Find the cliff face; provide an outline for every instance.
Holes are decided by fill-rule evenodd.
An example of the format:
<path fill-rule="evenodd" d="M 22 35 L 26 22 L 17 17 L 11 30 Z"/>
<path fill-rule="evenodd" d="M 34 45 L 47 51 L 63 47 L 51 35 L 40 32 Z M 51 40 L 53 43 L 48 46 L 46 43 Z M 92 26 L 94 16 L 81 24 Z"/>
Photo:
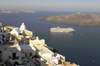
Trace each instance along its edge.
<path fill-rule="evenodd" d="M 75 25 L 88 26 L 100 26 L 100 15 L 90 14 L 72 14 L 68 15 L 63 15 L 53 16 L 41 17 L 37 19 L 44 20 L 48 20 L 55 23 L 61 23 L 66 24 Z"/>
<path fill-rule="evenodd" d="M 8 10 L 2 9 L 0 9 L 0 13 L 35 13 L 35 11 L 27 10 L 12 10 L 6 9 Z"/>

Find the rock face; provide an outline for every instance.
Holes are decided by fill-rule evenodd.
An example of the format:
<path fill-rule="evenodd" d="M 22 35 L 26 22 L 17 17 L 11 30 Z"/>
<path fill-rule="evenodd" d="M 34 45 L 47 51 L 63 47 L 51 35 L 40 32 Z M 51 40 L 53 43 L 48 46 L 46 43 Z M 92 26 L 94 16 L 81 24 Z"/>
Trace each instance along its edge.
<path fill-rule="evenodd" d="M 80 13 L 76 14 L 64 15 L 53 16 L 41 17 L 37 19 L 44 20 L 49 20 L 50 22 L 59 23 L 67 24 L 74 25 L 88 26 L 100 26 L 100 15 L 90 14 L 80 14 L 82 13 L 78 14 Z"/>
<path fill-rule="evenodd" d="M 0 13 L 35 13 L 35 11 L 27 10 L 12 10 L 6 9 L 8 10 L 4 9 L 0 9 Z"/>

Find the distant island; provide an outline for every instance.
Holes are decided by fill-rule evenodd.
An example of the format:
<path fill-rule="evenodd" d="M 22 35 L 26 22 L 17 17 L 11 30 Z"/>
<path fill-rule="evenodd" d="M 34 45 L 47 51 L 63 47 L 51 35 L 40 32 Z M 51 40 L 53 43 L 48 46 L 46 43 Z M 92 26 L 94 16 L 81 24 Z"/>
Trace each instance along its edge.
<path fill-rule="evenodd" d="M 49 16 L 37 18 L 37 19 L 44 20 L 49 20 L 51 22 L 57 23 L 61 23 L 65 24 L 74 25 L 87 26 L 100 26 L 100 15 L 92 14 L 82 14 L 79 12 L 77 12 L 77 14 L 63 15 L 53 16 Z"/>
<path fill-rule="evenodd" d="M 16 10 L 4 9 L 0 9 L 0 13 L 35 13 L 35 11 L 27 10 Z"/>

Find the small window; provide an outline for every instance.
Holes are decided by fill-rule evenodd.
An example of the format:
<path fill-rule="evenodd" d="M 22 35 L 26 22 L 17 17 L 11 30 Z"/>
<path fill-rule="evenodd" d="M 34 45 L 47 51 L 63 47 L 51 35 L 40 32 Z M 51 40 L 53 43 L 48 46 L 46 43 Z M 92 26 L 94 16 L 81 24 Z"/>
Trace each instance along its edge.
<path fill-rule="evenodd" d="M 3 52 L 1 51 L 0 51 L 1 54 Z"/>
<path fill-rule="evenodd" d="M 30 53 L 30 56 L 32 56 L 32 53 Z"/>
<path fill-rule="evenodd" d="M 16 58 L 16 53 L 12 53 L 12 57 L 15 58 Z"/>
<path fill-rule="evenodd" d="M 25 53 L 26 58 L 27 57 L 27 53 Z"/>

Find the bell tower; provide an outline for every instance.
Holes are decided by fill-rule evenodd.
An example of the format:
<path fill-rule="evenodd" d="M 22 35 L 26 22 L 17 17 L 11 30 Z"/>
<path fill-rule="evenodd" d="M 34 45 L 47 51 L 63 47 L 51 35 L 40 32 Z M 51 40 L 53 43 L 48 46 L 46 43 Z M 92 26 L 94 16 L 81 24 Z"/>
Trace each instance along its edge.
<path fill-rule="evenodd" d="M 25 24 L 23 22 L 22 25 L 20 27 L 21 30 L 25 30 L 26 28 Z"/>

